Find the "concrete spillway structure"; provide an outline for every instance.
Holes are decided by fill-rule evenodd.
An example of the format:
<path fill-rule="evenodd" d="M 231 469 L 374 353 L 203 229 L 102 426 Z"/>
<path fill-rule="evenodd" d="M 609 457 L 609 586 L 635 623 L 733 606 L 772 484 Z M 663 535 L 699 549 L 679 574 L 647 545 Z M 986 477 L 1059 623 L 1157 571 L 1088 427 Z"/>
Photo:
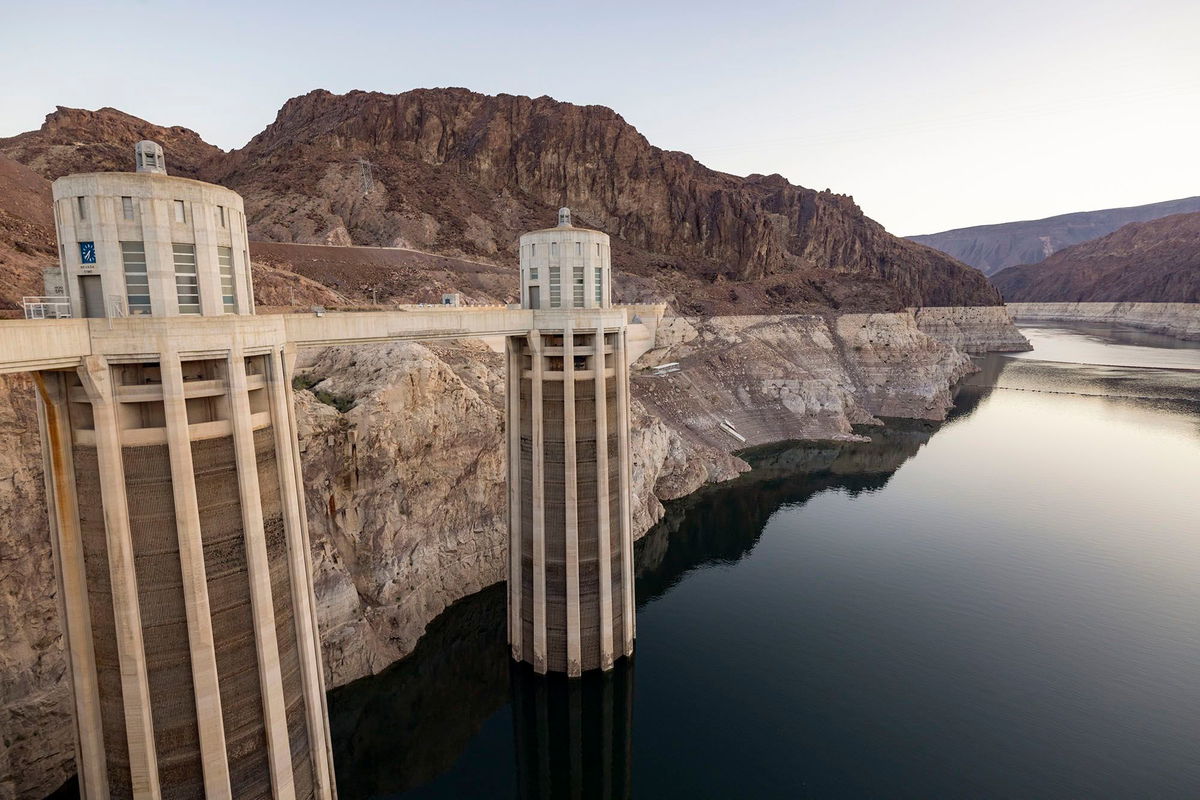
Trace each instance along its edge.
<path fill-rule="evenodd" d="M 333 798 L 333 772 L 290 381 L 292 349 L 279 328 L 255 324 L 241 197 L 221 187 L 166 176 L 159 146 L 142 142 L 137 153 L 139 172 L 67 176 L 53 183 L 62 270 L 47 276 L 48 292 L 61 296 L 76 317 L 128 316 L 128 330 L 114 329 L 107 345 L 82 357 L 76 369 L 38 372 L 55 553 L 75 702 L 81 794 L 86 798 Z"/>
<path fill-rule="evenodd" d="M 508 339 L 508 455 L 510 496 L 509 637 L 513 659 L 530 663 L 538 673 L 563 672 L 575 677 L 586 670 L 611 668 L 615 659 L 632 653 L 634 638 L 633 551 L 630 502 L 629 405 L 626 317 L 611 310 L 609 236 L 572 225 L 568 209 L 561 209 L 558 227 L 523 234 L 520 244 L 522 306 L 534 311 L 534 330 Z"/>
<path fill-rule="evenodd" d="M 61 267 L 46 273 L 46 295 L 27 307 L 33 320 L 0 321 L 0 373 L 32 372 L 37 384 L 56 573 L 74 699 L 79 785 L 85 798 L 332 800 L 335 791 L 292 386 L 295 348 L 385 341 L 507 337 L 510 507 L 510 638 L 513 656 L 541 673 L 607 669 L 633 648 L 634 624 L 629 435 L 628 364 L 651 346 L 664 306 L 611 307 L 609 241 L 604 233 L 574 227 L 565 208 L 558 227 L 522 236 L 521 308 L 255 315 L 242 199 L 223 187 L 167 176 L 161 147 L 146 141 L 137 146 L 138 172 L 66 176 L 53 184 Z"/>

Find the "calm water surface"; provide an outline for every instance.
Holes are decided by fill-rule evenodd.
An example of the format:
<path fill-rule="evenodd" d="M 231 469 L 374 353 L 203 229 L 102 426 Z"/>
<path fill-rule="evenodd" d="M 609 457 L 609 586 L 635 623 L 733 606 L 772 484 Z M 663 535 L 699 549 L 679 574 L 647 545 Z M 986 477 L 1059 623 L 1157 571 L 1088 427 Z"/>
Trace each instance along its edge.
<path fill-rule="evenodd" d="M 779 446 L 753 453 L 756 469 L 736 482 L 681 500 L 639 545 L 637 656 L 610 674 L 577 681 L 538 678 L 507 662 L 502 586 L 462 600 L 436 620 L 414 654 L 388 671 L 331 693 L 330 708 L 341 799 L 515 797 L 773 798 L 1200 798 L 1200 347 L 1127 330 L 1027 328 L 1036 350 L 1016 356 L 989 356 L 959 391 L 956 410 L 945 424 L 900 423 L 868 431 L 869 444 Z"/>

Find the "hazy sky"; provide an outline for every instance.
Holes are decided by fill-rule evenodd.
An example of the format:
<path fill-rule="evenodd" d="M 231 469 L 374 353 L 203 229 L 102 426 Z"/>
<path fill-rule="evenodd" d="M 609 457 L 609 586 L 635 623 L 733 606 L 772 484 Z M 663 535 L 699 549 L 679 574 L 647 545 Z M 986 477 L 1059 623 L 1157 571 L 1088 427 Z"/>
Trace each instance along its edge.
<path fill-rule="evenodd" d="M 0 27 L 0 137 L 35 128 L 55 105 L 94 108 L 112 106 L 162 125 L 185 125 L 221 148 L 239 147 L 271 121 L 284 100 L 315 88 L 398 92 L 417 87 L 464 86 L 481 92 L 549 95 L 568 102 L 611 106 L 659 147 L 687 151 L 712 168 L 738 174 L 778 172 L 797 184 L 852 194 L 866 212 L 896 234 L 909 234 L 1113 206 L 1132 205 L 1200 194 L 1200 2 L 1193 0 L 993 2 L 627 2 L 574 3 L 360 2 L 93 2 L 20 3 L 3 0 Z"/>

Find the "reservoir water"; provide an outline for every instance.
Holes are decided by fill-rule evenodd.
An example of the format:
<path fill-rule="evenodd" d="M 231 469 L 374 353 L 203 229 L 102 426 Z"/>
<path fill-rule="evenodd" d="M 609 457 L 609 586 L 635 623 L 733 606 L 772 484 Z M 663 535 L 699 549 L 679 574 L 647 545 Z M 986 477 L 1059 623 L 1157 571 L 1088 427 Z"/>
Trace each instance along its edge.
<path fill-rule="evenodd" d="M 780 445 L 748 454 L 756 469 L 738 480 L 680 500 L 638 546 L 638 636 L 636 656 L 609 675 L 544 680 L 508 664 L 502 587 L 494 587 L 455 604 L 435 621 L 413 655 L 379 675 L 331 692 L 330 709 L 341 800 L 489 797 L 799 798 L 1197 798 L 1200 783 L 1200 346 L 1128 330 L 1048 327 L 1028 328 L 1034 352 L 980 358 L 981 371 L 959 386 L 955 410 L 944 424 L 901 422 L 864 430 L 870 443 Z"/>

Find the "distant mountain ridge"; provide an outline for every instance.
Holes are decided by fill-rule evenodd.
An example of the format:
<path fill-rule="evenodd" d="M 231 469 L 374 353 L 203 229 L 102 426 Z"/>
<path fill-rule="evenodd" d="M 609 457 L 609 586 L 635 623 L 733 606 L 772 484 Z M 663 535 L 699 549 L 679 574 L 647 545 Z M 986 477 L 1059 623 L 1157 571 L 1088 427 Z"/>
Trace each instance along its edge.
<path fill-rule="evenodd" d="M 1064 248 L 1106 235 L 1131 222 L 1143 222 L 1176 214 L 1200 211 L 1200 196 L 1143 205 L 1064 214 L 1042 219 L 966 227 L 937 233 L 904 237 L 944 252 L 980 270 L 990 276 L 1010 266 L 1038 263 Z"/>
<path fill-rule="evenodd" d="M 1200 303 L 1200 216 L 1199 212 L 1173 215 L 1145 222 L 1130 223 L 1103 237 L 1069 247 L 1055 253 L 1041 263 L 1009 267 L 990 277 L 1008 302 L 1163 302 Z"/>
<path fill-rule="evenodd" d="M 129 170 L 133 143 L 145 137 L 163 141 L 169 172 L 224 184 L 244 195 L 252 239 L 331 245 L 397 246 L 516 267 L 515 241 L 521 232 L 552 222 L 558 205 L 570 205 L 581 223 L 612 235 L 620 300 L 666 300 L 685 313 L 769 313 L 835 310 L 896 310 L 910 306 L 996 305 L 1000 296 L 981 274 L 936 250 L 891 235 L 863 213 L 850 196 L 793 185 L 779 175 L 739 177 L 711 170 L 686 154 L 656 148 L 612 109 L 559 102 L 548 97 L 489 96 L 457 88 L 415 90 L 396 95 L 355 91 L 340 96 L 320 89 L 285 102 L 274 121 L 243 148 L 227 153 L 204 142 L 190 128 L 163 128 L 112 109 L 92 111 L 58 108 L 39 130 L 0 140 L 0 151 L 50 179 L 75 171 Z M 359 159 L 370 161 L 369 180 Z"/>

